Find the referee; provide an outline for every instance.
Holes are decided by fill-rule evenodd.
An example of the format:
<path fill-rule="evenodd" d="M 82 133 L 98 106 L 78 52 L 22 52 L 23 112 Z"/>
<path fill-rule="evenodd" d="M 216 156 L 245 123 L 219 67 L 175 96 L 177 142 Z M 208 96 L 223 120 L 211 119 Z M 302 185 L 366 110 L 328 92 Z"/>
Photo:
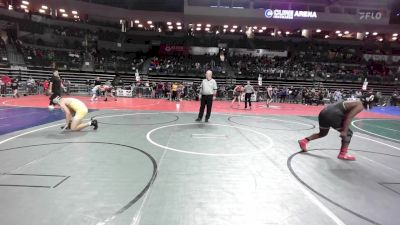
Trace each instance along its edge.
<path fill-rule="evenodd" d="M 212 78 L 212 70 L 207 70 L 205 76 L 207 77 L 202 82 L 200 86 L 200 91 L 199 95 L 201 99 L 201 103 L 200 110 L 198 116 L 198 118 L 194 121 L 198 122 L 201 121 L 204 113 L 205 106 L 207 105 L 207 113 L 205 118 L 205 122 L 209 122 L 208 121 L 211 115 L 212 103 L 215 98 L 217 90 L 217 85 L 216 81 Z"/>
<path fill-rule="evenodd" d="M 245 92 L 245 109 L 247 109 L 247 103 L 249 103 L 250 110 L 251 108 L 251 95 L 255 92 L 253 87 L 250 83 L 250 81 L 247 81 L 247 86 L 246 84 L 244 88 Z"/>
<path fill-rule="evenodd" d="M 61 97 L 61 88 L 64 88 L 63 83 L 62 85 L 61 79 L 57 70 L 55 70 L 51 79 L 50 78 L 49 90 L 48 90 L 51 95 L 49 99 L 50 100 L 49 104 L 49 108 L 50 110 L 54 109 L 54 105 L 55 105 L 53 101 L 56 97 Z"/>

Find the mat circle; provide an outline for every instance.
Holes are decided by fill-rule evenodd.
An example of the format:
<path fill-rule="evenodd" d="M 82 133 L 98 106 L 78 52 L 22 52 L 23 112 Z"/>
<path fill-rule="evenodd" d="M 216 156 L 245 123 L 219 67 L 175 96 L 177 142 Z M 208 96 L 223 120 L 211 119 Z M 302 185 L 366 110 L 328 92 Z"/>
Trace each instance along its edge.
<path fill-rule="evenodd" d="M 111 125 L 126 126 L 154 125 L 158 125 L 171 123 L 179 120 L 179 116 L 167 113 L 132 113 L 130 114 L 116 114 L 118 115 L 112 114 L 105 114 L 97 115 L 92 118 L 94 118 L 98 117 L 102 119 L 107 118 L 123 117 L 132 116 L 151 115 L 167 115 L 171 117 L 171 118 L 167 120 L 162 122 L 150 123 L 144 123 L 146 122 L 140 123 L 115 123 L 105 122 L 101 120 L 98 120 L 98 123 L 101 124 Z"/>
<path fill-rule="evenodd" d="M 229 118 L 228 116 L 228 121 L 239 125 L 244 126 L 255 128 L 266 129 L 273 130 L 277 130 L 296 131 L 311 130 L 315 128 L 316 127 L 315 125 L 311 123 L 301 122 L 299 121 L 285 120 L 273 118 L 264 117 L 256 116 L 230 116 Z M 293 128 L 295 129 L 287 128 L 277 128 L 261 126 L 257 126 L 246 124 L 242 122 L 235 121 L 235 118 L 248 118 L 261 119 L 266 120 L 277 121 L 281 123 L 290 123 L 299 125 L 308 126 L 305 128 Z"/>
<path fill-rule="evenodd" d="M 294 170 L 292 166 L 292 162 L 295 157 L 300 154 L 305 154 L 302 152 L 298 152 L 293 154 L 288 158 L 287 162 L 287 166 L 290 172 L 298 182 L 299 182 L 312 192 L 330 203 L 351 214 L 355 216 L 372 224 L 379 225 L 381 224 L 351 209 L 333 200 L 315 189 L 308 184 L 302 179 L 300 177 Z M 362 152 L 374 154 L 400 158 L 400 156 L 398 155 L 394 155 L 382 153 L 368 151 L 362 150 L 357 150 L 351 149 L 351 151 L 356 152 Z M 308 150 L 308 152 L 319 151 L 336 151 L 337 153 L 337 149 L 311 149 L 313 150 Z"/>
<path fill-rule="evenodd" d="M 111 215 L 115 216 L 118 215 L 124 212 L 137 202 L 148 190 L 154 181 L 156 179 L 158 166 L 156 160 L 148 153 L 138 148 L 122 144 L 106 142 L 59 142 L 55 143 L 49 143 L 30 145 L 15 147 L 4 149 L 0 149 L 0 153 L 4 151 L 8 151 L 21 149 L 24 148 L 35 147 L 51 145 L 75 144 L 96 144 L 109 145 L 122 147 L 131 149 L 145 155 L 151 162 L 153 166 L 153 170 L 151 178 L 150 178 L 145 186 L 140 192 L 139 194 L 138 194 L 126 204 L 118 210 Z M 113 150 L 116 148 L 108 148 Z"/>
<path fill-rule="evenodd" d="M 216 126 L 233 128 L 242 130 L 254 133 L 263 137 L 268 140 L 267 145 L 262 148 L 262 150 L 255 151 L 247 153 L 231 153 L 227 154 L 221 153 L 207 153 L 197 152 L 185 150 L 169 147 L 165 145 L 160 144 L 153 140 L 151 137 L 153 133 L 159 130 L 171 127 L 187 126 L 194 125 L 203 125 L 199 123 L 188 123 L 186 124 L 175 124 L 162 126 L 157 128 L 153 129 L 147 133 L 146 137 L 149 142 L 154 145 L 163 149 L 164 149 L 181 153 L 197 155 L 210 156 L 241 156 L 253 154 L 266 151 L 272 148 L 274 144 L 273 140 L 267 135 L 249 128 L 239 127 L 234 126 L 230 125 L 220 124 L 208 124 L 203 126 Z"/>
<path fill-rule="evenodd" d="M 388 137 L 384 135 L 377 133 L 362 127 L 361 125 L 357 125 L 358 123 L 366 121 L 397 121 L 399 120 L 391 119 L 359 119 L 357 120 L 353 120 L 351 123 L 354 127 L 364 133 L 375 136 L 381 138 L 399 143 L 400 143 L 400 139 L 396 139 L 391 137 Z M 379 129 L 392 130 L 390 131 L 396 132 L 400 132 L 400 130 L 392 129 L 374 125 L 369 125 L 372 126 L 373 126 Z"/>

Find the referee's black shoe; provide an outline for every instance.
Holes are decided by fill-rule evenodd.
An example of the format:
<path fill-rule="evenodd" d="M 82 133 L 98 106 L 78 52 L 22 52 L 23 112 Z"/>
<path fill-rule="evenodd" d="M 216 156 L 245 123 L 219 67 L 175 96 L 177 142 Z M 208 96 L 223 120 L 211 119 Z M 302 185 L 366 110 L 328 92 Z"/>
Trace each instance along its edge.
<path fill-rule="evenodd" d="M 201 118 L 197 118 L 195 121 L 197 122 L 201 122 L 202 119 Z"/>
<path fill-rule="evenodd" d="M 91 120 L 91 125 L 89 126 L 93 126 L 93 129 L 96 130 L 98 129 L 98 121 L 96 119 L 92 119 L 94 120 Z"/>

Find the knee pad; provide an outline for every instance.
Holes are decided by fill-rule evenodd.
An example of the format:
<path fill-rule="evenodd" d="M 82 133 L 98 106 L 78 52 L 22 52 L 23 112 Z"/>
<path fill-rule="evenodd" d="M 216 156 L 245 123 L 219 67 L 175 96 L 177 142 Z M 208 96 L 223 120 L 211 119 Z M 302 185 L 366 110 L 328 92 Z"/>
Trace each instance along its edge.
<path fill-rule="evenodd" d="M 353 131 L 349 129 L 347 133 L 347 136 L 341 140 L 345 143 L 350 143 L 351 139 L 353 135 Z"/>

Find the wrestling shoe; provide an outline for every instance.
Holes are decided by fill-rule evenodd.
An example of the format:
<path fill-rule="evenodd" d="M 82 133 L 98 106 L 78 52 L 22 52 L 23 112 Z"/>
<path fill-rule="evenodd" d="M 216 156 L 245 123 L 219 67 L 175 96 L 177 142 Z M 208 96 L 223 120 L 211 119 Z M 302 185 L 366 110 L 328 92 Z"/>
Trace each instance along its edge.
<path fill-rule="evenodd" d="M 307 152 L 307 143 L 310 142 L 306 139 L 303 139 L 298 141 L 300 147 L 302 151 Z"/>
<path fill-rule="evenodd" d="M 93 126 L 93 129 L 96 130 L 98 129 L 98 121 L 94 119 L 95 120 L 91 120 L 91 125 L 89 126 Z"/>
<path fill-rule="evenodd" d="M 354 156 L 352 155 L 347 154 L 347 149 L 342 149 L 339 154 L 338 157 L 338 159 L 351 161 L 355 161 L 356 160 Z"/>

